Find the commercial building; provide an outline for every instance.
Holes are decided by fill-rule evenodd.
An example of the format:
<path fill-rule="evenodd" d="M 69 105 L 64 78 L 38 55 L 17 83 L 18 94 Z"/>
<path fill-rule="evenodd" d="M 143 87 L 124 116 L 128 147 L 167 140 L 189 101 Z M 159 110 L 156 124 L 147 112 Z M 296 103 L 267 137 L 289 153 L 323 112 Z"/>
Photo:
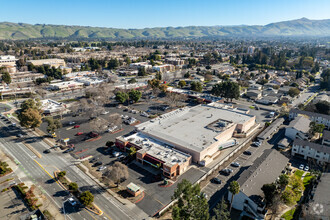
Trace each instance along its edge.
<path fill-rule="evenodd" d="M 330 147 L 328 146 L 323 145 L 303 140 L 297 139 L 295 139 L 293 143 L 291 154 L 293 156 L 298 156 L 302 157 L 306 160 L 312 159 L 316 161 L 318 163 L 329 163 L 330 161 Z"/>
<path fill-rule="evenodd" d="M 166 58 L 165 61 L 166 63 L 171 64 L 176 66 L 180 66 L 185 64 L 185 60 L 182 60 L 178 58 Z"/>
<path fill-rule="evenodd" d="M 0 56 L 0 67 L 7 66 L 16 66 L 16 61 L 19 60 L 14 57 L 16 56 L 11 56 L 8 55 L 4 56 Z"/>
<path fill-rule="evenodd" d="M 139 62 L 137 63 L 131 63 L 130 66 L 132 68 L 138 69 L 140 68 L 144 68 L 145 70 L 153 68 L 151 67 L 153 66 L 147 63 L 149 62 Z"/>
<path fill-rule="evenodd" d="M 44 74 L 39 73 L 27 72 L 18 72 L 14 73 L 10 73 L 11 79 L 13 84 L 14 83 L 23 83 L 30 82 L 34 81 L 39 78 L 43 78 L 45 77 Z"/>
<path fill-rule="evenodd" d="M 163 73 L 169 71 L 173 71 L 175 70 L 175 66 L 171 64 L 162 64 L 164 65 L 153 66 L 152 69 L 161 73 Z"/>
<path fill-rule="evenodd" d="M 205 166 L 214 160 L 214 158 L 221 153 L 221 149 L 231 140 L 233 136 L 238 134 L 240 135 L 247 134 L 251 128 L 255 126 L 255 121 L 256 117 L 248 114 L 244 111 L 239 109 L 233 109 L 226 105 L 214 103 L 206 105 L 199 105 L 191 108 L 187 107 L 183 108 L 167 113 L 149 121 L 136 126 L 136 130 L 139 134 L 164 144 L 165 145 L 184 153 L 192 156 L 192 162 Z M 119 147 L 123 147 L 122 143 L 118 143 Z"/>
<path fill-rule="evenodd" d="M 234 209 L 242 211 L 241 216 L 247 216 L 253 219 L 264 219 L 266 214 L 267 210 L 265 209 L 266 205 L 263 200 L 264 196 L 263 192 L 261 189 L 264 184 L 269 184 L 275 182 L 282 172 L 286 167 L 289 160 L 288 158 L 284 156 L 279 152 L 273 149 L 267 149 L 260 157 L 255 160 L 253 164 L 246 170 L 242 173 L 237 181 L 240 185 L 240 192 L 234 196 L 232 206 Z M 228 191 L 228 200 L 231 201 L 232 194 Z"/>
<path fill-rule="evenodd" d="M 76 89 L 83 88 L 84 84 L 84 83 L 73 81 L 60 81 L 62 82 L 51 83 L 48 88 L 51 90 L 58 90 L 63 91 Z"/>
<path fill-rule="evenodd" d="M 52 67 L 59 68 L 57 67 L 64 66 L 65 68 L 66 64 L 64 60 L 65 59 L 41 59 L 39 60 L 27 60 L 28 65 L 30 63 L 34 65 L 35 66 L 48 65 Z"/>
<path fill-rule="evenodd" d="M 42 100 L 41 101 L 43 113 L 44 114 L 46 115 L 55 114 L 65 111 L 66 108 L 64 107 L 66 106 L 61 103 L 57 102 L 53 100 L 48 99 Z"/>

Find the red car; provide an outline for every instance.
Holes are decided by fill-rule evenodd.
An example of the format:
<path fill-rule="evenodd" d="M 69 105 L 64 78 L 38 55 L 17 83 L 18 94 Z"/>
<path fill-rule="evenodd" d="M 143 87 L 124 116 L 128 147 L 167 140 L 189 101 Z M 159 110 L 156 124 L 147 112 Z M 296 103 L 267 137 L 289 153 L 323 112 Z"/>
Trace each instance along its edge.
<path fill-rule="evenodd" d="M 94 132 L 90 132 L 89 136 L 92 138 L 100 136 L 99 135 L 99 134 Z"/>
<path fill-rule="evenodd" d="M 74 128 L 79 128 L 81 126 L 79 125 L 75 125 Z"/>
<path fill-rule="evenodd" d="M 76 136 L 84 135 L 83 134 L 83 132 L 77 132 Z"/>

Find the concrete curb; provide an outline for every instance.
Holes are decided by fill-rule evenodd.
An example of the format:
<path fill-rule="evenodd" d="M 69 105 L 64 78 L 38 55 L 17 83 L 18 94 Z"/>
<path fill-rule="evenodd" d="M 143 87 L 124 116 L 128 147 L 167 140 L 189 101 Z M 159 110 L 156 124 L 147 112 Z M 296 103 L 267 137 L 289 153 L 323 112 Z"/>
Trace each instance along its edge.
<path fill-rule="evenodd" d="M 42 158 L 42 155 L 32 146 L 31 145 L 24 142 L 23 143 L 24 145 L 35 154 L 38 158 Z"/>

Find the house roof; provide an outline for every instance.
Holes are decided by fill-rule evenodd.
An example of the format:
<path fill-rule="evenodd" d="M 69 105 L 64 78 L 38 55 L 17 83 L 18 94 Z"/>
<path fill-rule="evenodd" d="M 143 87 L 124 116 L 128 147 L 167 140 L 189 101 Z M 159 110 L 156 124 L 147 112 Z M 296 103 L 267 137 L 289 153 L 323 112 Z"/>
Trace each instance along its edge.
<path fill-rule="evenodd" d="M 323 131 L 323 136 L 322 136 L 324 140 L 330 140 L 330 131 L 326 130 Z"/>
<path fill-rule="evenodd" d="M 289 159 L 276 150 L 272 149 L 266 149 L 262 155 L 254 161 L 253 165 L 252 165 L 239 176 L 238 182 L 240 185 L 240 190 L 245 194 L 252 199 L 254 198 L 263 197 L 263 193 L 261 189 L 264 184 L 273 183 L 280 175 L 282 171 L 286 166 Z"/>
<path fill-rule="evenodd" d="M 308 132 L 310 128 L 309 126 L 311 121 L 309 120 L 310 119 L 302 116 L 300 116 L 296 118 L 290 123 L 289 127 L 295 128 L 295 129 L 304 133 L 307 133 Z"/>
<path fill-rule="evenodd" d="M 301 114 L 308 115 L 306 116 L 313 117 L 320 117 L 324 118 L 328 120 L 330 120 L 330 115 L 322 114 L 313 112 L 298 110 L 300 109 L 294 108 L 296 109 L 292 109 L 291 108 L 290 113 Z"/>
<path fill-rule="evenodd" d="M 325 153 L 330 154 L 330 147 L 315 143 L 299 139 L 295 139 L 293 143 L 293 145 L 303 146 L 307 146 L 314 149 L 314 150 Z"/>

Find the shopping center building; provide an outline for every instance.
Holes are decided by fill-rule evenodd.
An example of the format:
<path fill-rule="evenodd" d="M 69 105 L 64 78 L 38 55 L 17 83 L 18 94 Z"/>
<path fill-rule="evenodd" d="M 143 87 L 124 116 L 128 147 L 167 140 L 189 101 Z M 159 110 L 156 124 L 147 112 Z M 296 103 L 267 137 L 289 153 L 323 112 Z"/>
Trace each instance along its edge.
<path fill-rule="evenodd" d="M 247 110 L 232 108 L 227 105 L 216 103 L 212 103 L 207 105 L 200 105 L 193 107 L 187 107 L 178 109 L 136 126 L 136 133 L 126 137 L 118 137 L 115 144 L 124 151 L 133 146 L 137 151 L 137 161 L 152 164 L 163 169 L 164 175 L 172 177 L 183 173 L 192 162 L 205 166 L 214 160 L 213 159 L 221 153 L 221 149 L 230 141 L 232 141 L 234 135 L 248 133 L 255 124 L 255 116 L 249 115 Z"/>

